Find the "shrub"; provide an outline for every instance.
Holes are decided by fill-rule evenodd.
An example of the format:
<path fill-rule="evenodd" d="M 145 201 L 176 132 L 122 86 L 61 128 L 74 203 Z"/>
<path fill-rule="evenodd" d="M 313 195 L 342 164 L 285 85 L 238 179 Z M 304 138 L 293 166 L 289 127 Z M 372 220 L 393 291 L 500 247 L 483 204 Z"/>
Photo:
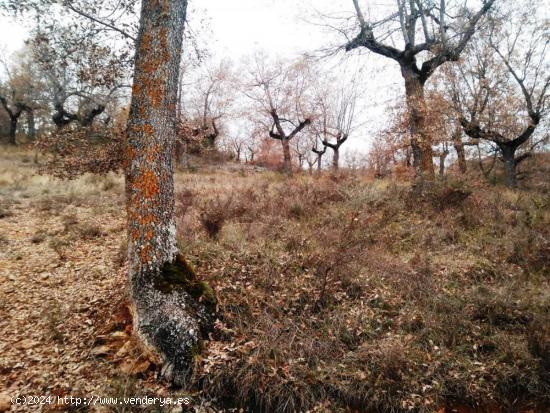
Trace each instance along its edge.
<path fill-rule="evenodd" d="M 99 237 L 103 235 L 102 229 L 99 225 L 90 223 L 83 223 L 85 224 L 80 224 L 77 228 L 78 233 L 79 233 L 83 240 L 84 239 L 90 239 Z"/>
<path fill-rule="evenodd" d="M 0 206 L 0 219 L 9 217 L 13 216 L 13 212 L 11 211 L 6 207 L 4 207 Z"/>
<path fill-rule="evenodd" d="M 200 213 L 200 221 L 208 236 L 213 239 L 217 239 L 226 220 L 231 216 L 231 212 L 230 208 L 232 203 L 232 196 L 230 196 L 224 200 L 218 197 L 206 201 Z"/>
<path fill-rule="evenodd" d="M 194 191 L 187 189 L 176 193 L 175 197 L 176 199 L 176 215 L 180 220 L 185 217 L 189 210 L 193 204 L 195 196 Z"/>
<path fill-rule="evenodd" d="M 41 243 L 45 240 L 47 235 L 43 230 L 39 230 L 31 237 L 31 241 L 33 244 L 37 244 Z"/>

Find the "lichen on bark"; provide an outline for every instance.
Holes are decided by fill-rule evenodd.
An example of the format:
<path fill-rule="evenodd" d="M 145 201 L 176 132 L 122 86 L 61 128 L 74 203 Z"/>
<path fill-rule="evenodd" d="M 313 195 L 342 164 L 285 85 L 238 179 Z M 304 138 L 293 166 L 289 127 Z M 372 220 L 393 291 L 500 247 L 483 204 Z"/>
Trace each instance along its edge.
<path fill-rule="evenodd" d="M 135 308 L 135 330 L 147 347 L 164 363 L 163 374 L 177 384 L 183 384 L 193 365 L 193 355 L 211 324 L 215 307 L 215 296 L 211 288 L 197 277 L 192 268 L 179 253 L 176 241 L 172 150 L 175 143 L 175 112 L 183 31 L 186 14 L 187 0 L 143 0 L 135 55 L 134 80 L 125 147 L 126 202 L 128 225 L 128 268 L 132 297 Z"/>

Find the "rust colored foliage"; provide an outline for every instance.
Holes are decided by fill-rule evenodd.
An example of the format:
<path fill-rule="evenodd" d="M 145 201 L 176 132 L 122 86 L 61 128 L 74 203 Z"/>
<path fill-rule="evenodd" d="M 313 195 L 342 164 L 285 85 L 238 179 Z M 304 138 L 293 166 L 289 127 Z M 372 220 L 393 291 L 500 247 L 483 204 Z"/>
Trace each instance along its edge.
<path fill-rule="evenodd" d="M 49 155 L 48 161 L 41 167 L 40 172 L 50 174 L 63 179 L 74 179 L 85 173 L 105 174 L 111 171 L 118 171 L 122 169 L 123 163 L 123 146 L 124 130 L 119 127 L 108 127 L 94 125 L 90 127 L 68 128 L 57 130 L 49 134 L 45 134 L 37 140 L 36 145 L 39 150 Z"/>

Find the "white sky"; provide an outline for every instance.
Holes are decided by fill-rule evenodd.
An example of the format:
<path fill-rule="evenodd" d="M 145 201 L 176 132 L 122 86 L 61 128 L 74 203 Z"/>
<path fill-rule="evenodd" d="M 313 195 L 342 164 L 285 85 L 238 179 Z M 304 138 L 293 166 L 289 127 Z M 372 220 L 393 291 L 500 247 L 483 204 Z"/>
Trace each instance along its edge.
<path fill-rule="evenodd" d="M 217 57 L 228 57 L 237 62 L 243 56 L 249 55 L 259 49 L 284 57 L 298 57 L 301 53 L 315 51 L 332 44 L 334 34 L 325 28 L 309 23 L 316 20 L 317 14 L 310 4 L 315 4 L 316 9 L 323 12 L 353 12 L 352 0 L 241 0 L 237 2 L 224 0 L 203 0 L 201 5 L 210 19 L 210 27 L 216 42 L 209 46 Z M 394 100 L 396 94 L 402 93 L 402 80 L 396 63 L 378 56 L 364 55 L 351 59 L 349 55 L 333 61 L 329 64 L 330 70 L 341 72 L 351 67 L 362 66 L 364 75 L 364 92 L 359 106 L 357 120 L 362 125 L 342 148 L 342 152 L 355 151 L 366 152 L 373 135 L 384 125 L 386 104 Z"/>
<path fill-rule="evenodd" d="M 304 52 L 311 52 L 326 46 L 334 40 L 333 35 L 324 28 L 308 23 L 315 20 L 316 14 L 311 5 L 324 12 L 353 11 L 352 0 L 241 0 L 237 1 L 219 0 L 191 0 L 188 11 L 207 15 L 209 19 L 209 26 L 214 41 L 208 45 L 214 58 L 230 57 L 236 63 L 244 56 L 252 54 L 255 50 L 262 49 L 270 54 L 293 58 Z M 385 118 L 385 105 L 403 92 L 402 80 L 396 64 L 390 60 L 371 55 L 363 55 L 356 58 L 345 57 L 330 64 L 331 70 L 338 71 L 351 67 L 362 66 L 363 70 L 365 92 L 359 118 L 362 126 L 341 149 L 345 152 L 351 150 L 365 151 L 372 136 L 383 125 Z M 22 47 L 27 32 L 23 25 L 6 16 L 0 16 L 0 52 L 8 55 Z M 391 0 L 376 0 L 380 3 L 389 3 Z"/>

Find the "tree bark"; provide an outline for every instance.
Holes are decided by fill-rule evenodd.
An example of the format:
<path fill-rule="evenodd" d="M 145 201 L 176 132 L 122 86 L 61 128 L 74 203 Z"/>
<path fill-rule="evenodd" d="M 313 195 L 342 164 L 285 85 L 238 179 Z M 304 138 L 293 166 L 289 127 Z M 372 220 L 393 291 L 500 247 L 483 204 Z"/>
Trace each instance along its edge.
<path fill-rule="evenodd" d="M 16 133 L 17 129 L 18 121 L 18 117 L 11 116 L 10 119 L 10 126 L 8 138 L 8 142 L 13 145 L 17 145 Z"/>
<path fill-rule="evenodd" d="M 176 101 L 183 32 L 186 14 L 187 0 L 143 0 L 135 56 L 134 80 L 125 147 L 126 200 L 128 227 L 128 248 L 130 289 L 134 307 L 134 328 L 143 341 L 164 364 L 164 374 L 178 384 L 182 384 L 190 370 L 191 350 L 197 346 L 201 339 L 200 334 L 208 320 L 208 311 L 191 292 L 191 287 L 198 285 L 193 271 L 177 251 L 174 206 L 174 189 L 172 155 L 176 136 L 175 129 Z"/>
<path fill-rule="evenodd" d="M 283 137 L 281 140 L 283 152 L 283 170 L 287 173 L 292 173 L 291 154 L 289 140 Z"/>
<path fill-rule="evenodd" d="M 501 144 L 499 146 L 503 156 L 505 173 L 506 185 L 511 188 L 517 188 L 517 180 L 516 169 L 517 163 L 515 157 L 515 153 L 517 148 L 512 145 L 507 145 Z"/>
<path fill-rule="evenodd" d="M 467 171 L 467 166 L 466 162 L 464 146 L 462 142 L 458 143 L 455 141 L 453 145 L 457 154 L 457 158 L 458 162 L 459 170 L 461 174 L 465 174 Z"/>
<path fill-rule="evenodd" d="M 444 178 L 445 166 L 445 160 L 449 152 L 446 150 L 439 155 L 439 176 L 442 180 Z"/>
<path fill-rule="evenodd" d="M 337 148 L 334 148 L 333 159 L 332 165 L 334 170 L 337 171 L 338 171 L 339 167 L 339 147 L 335 147 Z"/>
<path fill-rule="evenodd" d="M 413 154 L 413 163 L 415 167 L 416 183 L 421 188 L 426 185 L 429 185 L 435 181 L 435 174 L 433 162 L 432 137 L 426 122 L 426 104 L 424 94 L 424 84 L 419 75 L 410 67 L 401 65 L 401 70 L 405 83 L 407 108 L 409 112 L 409 118 L 411 133 L 411 146 Z"/>
<path fill-rule="evenodd" d="M 26 110 L 27 122 L 28 129 L 27 134 L 27 138 L 32 141 L 34 141 L 36 137 L 36 130 L 34 112 L 32 109 Z"/>

